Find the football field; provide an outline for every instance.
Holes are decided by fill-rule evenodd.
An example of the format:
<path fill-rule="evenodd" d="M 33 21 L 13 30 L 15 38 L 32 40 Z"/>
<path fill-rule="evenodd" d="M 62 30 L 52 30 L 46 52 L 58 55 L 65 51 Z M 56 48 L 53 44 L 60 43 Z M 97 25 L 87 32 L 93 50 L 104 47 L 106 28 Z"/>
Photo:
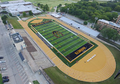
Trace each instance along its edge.
<path fill-rule="evenodd" d="M 98 46 L 94 44 L 96 43 L 91 42 L 87 39 L 79 34 L 76 33 L 70 30 L 66 27 L 54 21 L 45 19 L 41 22 L 36 24 L 31 25 L 32 30 L 42 39 L 43 39 L 44 42 L 47 43 L 56 55 L 66 64 L 70 66 L 71 66 L 80 59 L 85 56 L 86 55 L 82 55 L 85 53 L 91 49 L 96 47 Z M 78 57 L 79 59 L 77 59 Z"/>

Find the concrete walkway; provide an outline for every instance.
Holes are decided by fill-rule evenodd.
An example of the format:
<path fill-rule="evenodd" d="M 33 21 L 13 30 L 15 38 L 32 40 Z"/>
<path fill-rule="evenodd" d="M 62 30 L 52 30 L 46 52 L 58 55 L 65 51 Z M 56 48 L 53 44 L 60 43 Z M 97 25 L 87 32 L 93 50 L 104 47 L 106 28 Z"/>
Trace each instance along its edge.
<path fill-rule="evenodd" d="M 22 19 L 18 16 L 17 15 L 18 21 Z"/>
<path fill-rule="evenodd" d="M 35 80 L 36 80 L 41 84 L 49 84 L 45 78 L 42 74 L 39 74 L 39 71 L 38 71 L 34 73 L 33 72 L 27 62 L 26 62 L 22 63 L 22 64 L 25 70 L 27 75 L 28 75 L 29 79 L 31 82 Z"/>

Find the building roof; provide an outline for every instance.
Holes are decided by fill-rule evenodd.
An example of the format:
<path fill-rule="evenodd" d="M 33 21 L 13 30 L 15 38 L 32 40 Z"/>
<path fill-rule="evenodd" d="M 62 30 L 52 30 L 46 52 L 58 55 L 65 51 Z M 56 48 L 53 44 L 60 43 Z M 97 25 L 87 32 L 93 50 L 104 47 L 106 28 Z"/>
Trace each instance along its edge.
<path fill-rule="evenodd" d="M 116 27 L 120 28 L 120 25 L 113 22 L 102 19 L 97 20 L 108 24 Z"/>
<path fill-rule="evenodd" d="M 15 3 L 5 4 L 1 4 L 0 6 L 3 7 L 13 6 L 22 5 L 29 4 L 33 4 L 30 2 L 22 2 L 20 3 Z"/>
<path fill-rule="evenodd" d="M 15 43 L 18 43 L 23 41 L 23 39 L 19 33 L 15 33 L 11 35 Z"/>
<path fill-rule="evenodd" d="M 25 1 L 20 1 L 22 0 L 18 1 L 20 0 L 16 1 L 7 1 L 10 3 L 20 3 Z"/>
<path fill-rule="evenodd" d="M 57 18 L 61 17 L 61 16 L 55 13 L 51 14 L 51 16 L 53 16 Z"/>
<path fill-rule="evenodd" d="M 99 35 L 99 32 L 85 26 L 75 22 L 75 21 L 69 19 L 65 17 L 62 17 L 59 19 L 71 25 L 72 23 L 72 27 L 73 26 L 77 28 L 81 28 L 79 29 L 87 33 L 88 34 L 89 34 L 95 37 Z"/>
<path fill-rule="evenodd" d="M 16 5 L 17 4 L 13 5 L 7 6 L 7 10 L 8 9 L 10 13 L 18 13 L 28 11 L 32 11 L 34 13 L 32 14 L 41 13 L 41 11 L 37 10 L 31 5 L 26 5 L 20 4 Z"/>

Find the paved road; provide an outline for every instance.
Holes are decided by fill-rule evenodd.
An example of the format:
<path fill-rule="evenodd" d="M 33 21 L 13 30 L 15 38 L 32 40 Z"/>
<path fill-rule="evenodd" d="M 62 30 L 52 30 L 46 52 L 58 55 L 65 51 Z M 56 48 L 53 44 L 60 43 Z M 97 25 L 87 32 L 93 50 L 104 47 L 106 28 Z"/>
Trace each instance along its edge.
<path fill-rule="evenodd" d="M 29 82 L 28 77 L 25 72 L 24 69 L 20 63 L 18 59 L 19 56 L 17 51 L 15 47 L 14 47 L 12 42 L 9 36 L 9 32 L 8 31 L 2 23 L 1 23 L 2 21 L 0 20 L 0 56 L 2 56 L 5 58 L 1 60 L 6 60 L 6 63 L 2 63 L 1 62 L 0 67 L 4 67 L 8 69 L 6 70 L 2 70 L 2 75 L 4 76 L 8 75 L 6 76 L 9 76 L 10 81 L 7 83 L 4 84 L 28 84 Z"/>

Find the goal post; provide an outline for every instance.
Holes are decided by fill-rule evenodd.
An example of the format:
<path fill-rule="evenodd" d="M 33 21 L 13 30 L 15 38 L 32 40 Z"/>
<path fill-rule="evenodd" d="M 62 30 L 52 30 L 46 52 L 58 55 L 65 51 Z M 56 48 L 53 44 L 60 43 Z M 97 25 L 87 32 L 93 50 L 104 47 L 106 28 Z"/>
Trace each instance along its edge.
<path fill-rule="evenodd" d="M 38 32 L 31 24 L 31 28 L 35 33 L 39 33 Z"/>

